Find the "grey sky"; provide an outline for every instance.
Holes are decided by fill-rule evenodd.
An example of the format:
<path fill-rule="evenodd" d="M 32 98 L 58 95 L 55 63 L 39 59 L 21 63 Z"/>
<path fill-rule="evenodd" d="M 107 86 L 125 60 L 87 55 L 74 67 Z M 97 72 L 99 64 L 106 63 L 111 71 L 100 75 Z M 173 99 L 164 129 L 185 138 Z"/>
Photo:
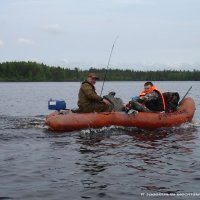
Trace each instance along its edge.
<path fill-rule="evenodd" d="M 200 63 L 200 1 L 198 0 L 70 0 L 0 0 L 0 62 L 18 60 L 28 60 L 47 63 L 45 64 L 58 65 L 66 67 L 78 67 L 84 69 L 91 67 L 105 67 L 108 61 L 109 54 L 113 43 L 117 35 L 119 35 L 112 57 L 110 67 L 116 68 L 145 69 L 199 69 Z"/>

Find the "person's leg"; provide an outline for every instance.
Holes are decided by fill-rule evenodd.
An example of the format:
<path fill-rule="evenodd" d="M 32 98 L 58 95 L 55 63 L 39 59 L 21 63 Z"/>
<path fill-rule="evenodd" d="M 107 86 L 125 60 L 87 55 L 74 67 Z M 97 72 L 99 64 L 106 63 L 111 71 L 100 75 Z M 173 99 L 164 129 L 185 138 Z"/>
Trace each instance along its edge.
<path fill-rule="evenodd" d="M 95 106 L 95 110 L 94 108 L 95 112 L 111 112 L 113 109 L 113 105 L 111 104 L 112 105 L 107 105 L 102 102 L 103 103 L 96 103 Z"/>
<path fill-rule="evenodd" d="M 150 110 L 140 103 L 135 100 L 133 100 L 129 103 L 131 104 L 131 109 L 133 109 L 140 112 L 152 112 Z"/>

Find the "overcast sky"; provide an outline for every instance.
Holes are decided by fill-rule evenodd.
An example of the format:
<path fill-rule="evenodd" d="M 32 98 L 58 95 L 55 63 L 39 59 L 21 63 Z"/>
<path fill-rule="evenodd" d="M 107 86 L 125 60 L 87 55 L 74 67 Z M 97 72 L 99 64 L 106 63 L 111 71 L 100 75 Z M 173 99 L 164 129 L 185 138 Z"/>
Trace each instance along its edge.
<path fill-rule="evenodd" d="M 119 34 L 111 59 L 110 68 L 148 69 L 200 69 L 200 0 L 0 0 L 0 62 L 9 61 L 34 61 L 57 66 L 61 66 L 71 68 L 78 67 L 82 69 L 87 69 L 91 67 L 106 67 L 111 49 L 115 39 Z"/>

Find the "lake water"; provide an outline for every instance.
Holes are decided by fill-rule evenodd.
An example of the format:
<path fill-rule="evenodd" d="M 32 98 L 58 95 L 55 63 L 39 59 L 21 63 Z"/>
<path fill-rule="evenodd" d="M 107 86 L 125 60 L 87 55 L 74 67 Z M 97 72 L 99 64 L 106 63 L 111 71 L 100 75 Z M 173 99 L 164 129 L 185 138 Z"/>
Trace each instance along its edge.
<path fill-rule="evenodd" d="M 35 200 L 59 200 L 68 199 L 72 200 L 87 199 L 106 199 L 127 200 L 150 199 L 200 199 L 200 86 L 200 82 L 153 82 L 164 91 L 178 91 L 181 97 L 185 94 L 189 87 L 193 86 L 188 96 L 194 97 L 196 105 L 196 112 L 192 122 L 178 127 L 148 131 L 132 128 L 114 127 L 88 130 L 66 133 L 58 133 L 50 131 L 44 126 L 44 117 L 50 113 L 47 108 L 47 102 L 50 98 L 66 100 L 68 109 L 76 107 L 77 97 L 80 83 L 72 82 L 56 83 L 0 83 L 0 199 Z M 127 103 L 131 96 L 137 95 L 143 87 L 143 82 L 105 82 L 104 94 L 114 90 L 117 97 L 121 97 Z M 98 82 L 96 86 L 98 94 L 101 89 L 102 83 Z"/>

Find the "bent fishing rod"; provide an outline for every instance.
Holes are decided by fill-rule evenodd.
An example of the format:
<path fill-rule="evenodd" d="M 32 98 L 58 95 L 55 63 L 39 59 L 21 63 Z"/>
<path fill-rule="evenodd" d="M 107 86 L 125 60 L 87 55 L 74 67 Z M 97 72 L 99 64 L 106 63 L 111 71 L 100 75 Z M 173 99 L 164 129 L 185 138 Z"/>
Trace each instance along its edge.
<path fill-rule="evenodd" d="M 104 77 L 103 82 L 103 83 L 100 95 L 101 96 L 104 88 L 104 84 L 106 79 L 107 73 L 111 58 L 114 47 L 117 40 L 119 36 L 117 36 L 112 46 L 109 58 L 107 66 Z"/>

